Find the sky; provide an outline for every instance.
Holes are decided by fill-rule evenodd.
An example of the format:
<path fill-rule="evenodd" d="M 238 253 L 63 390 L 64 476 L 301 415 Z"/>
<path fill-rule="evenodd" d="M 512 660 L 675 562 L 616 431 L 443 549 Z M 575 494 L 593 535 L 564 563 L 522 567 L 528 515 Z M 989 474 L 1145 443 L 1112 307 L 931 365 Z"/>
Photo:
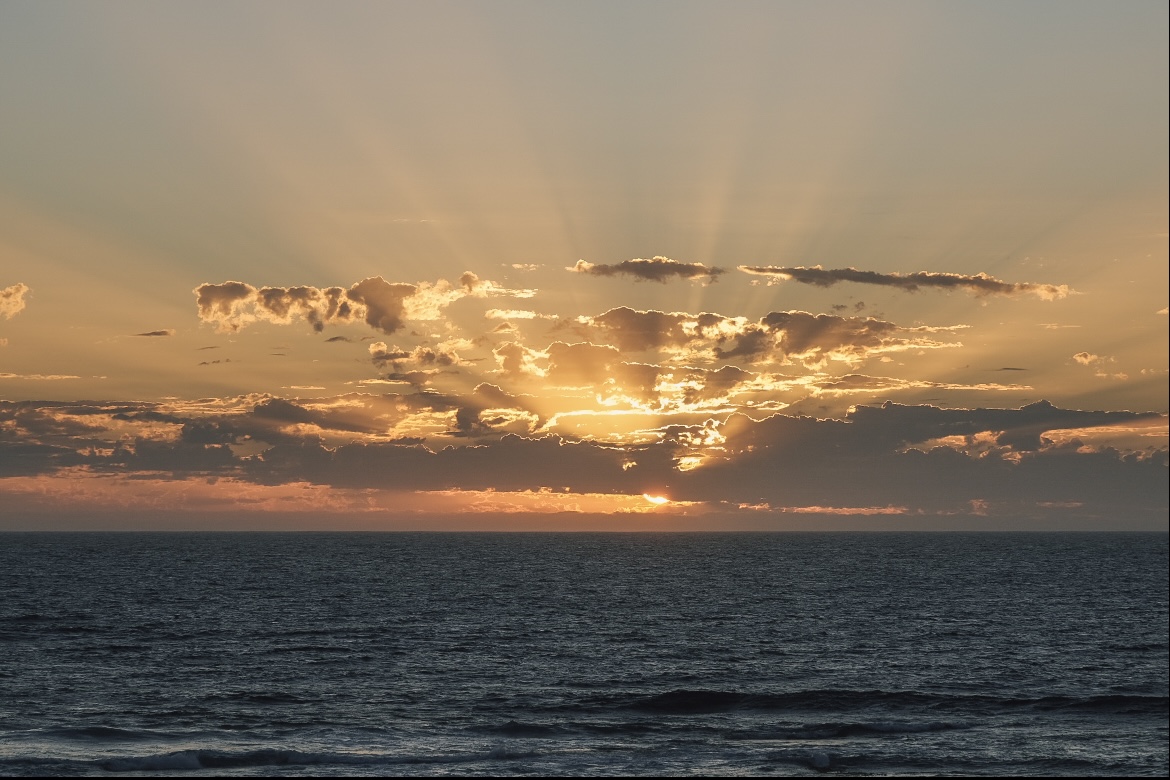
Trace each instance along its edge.
<path fill-rule="evenodd" d="M 1168 513 L 1168 12 L 1161 2 L 810 2 L 52 3 L 9 0 L 0 14 L 0 529 L 883 530 L 1166 530 Z"/>

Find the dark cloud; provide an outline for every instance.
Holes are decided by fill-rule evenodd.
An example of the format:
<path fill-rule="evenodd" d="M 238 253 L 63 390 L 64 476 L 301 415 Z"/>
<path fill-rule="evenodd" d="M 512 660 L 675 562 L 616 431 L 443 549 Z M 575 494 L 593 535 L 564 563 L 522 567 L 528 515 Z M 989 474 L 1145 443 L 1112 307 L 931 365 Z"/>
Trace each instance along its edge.
<path fill-rule="evenodd" d="M 231 477 L 266 484 L 300 482 L 363 489 L 592 492 L 630 494 L 661 491 L 675 500 L 782 507 L 903 507 L 928 514 L 970 512 L 973 505 L 1022 517 L 1039 507 L 1078 504 L 1106 519 L 1123 512 L 1165 513 L 1168 451 L 1127 452 L 1086 446 L 1067 435 L 1052 437 L 1049 432 L 1164 422 L 1164 414 L 1065 410 L 1044 402 L 1013 409 L 947 409 L 926 405 L 858 406 L 839 420 L 780 414 L 757 420 L 738 413 L 720 421 L 663 427 L 654 443 L 622 447 L 532 433 L 537 427 L 529 399 L 483 382 L 462 398 L 431 392 L 376 395 L 356 393 L 308 402 L 279 398 L 206 400 L 192 404 L 74 402 L 0 402 L 0 476 L 33 476 L 81 466 L 93 472 L 160 478 Z M 613 382 L 649 391 L 667 368 L 610 361 Z M 417 418 L 448 421 L 447 440 L 473 442 L 472 446 L 434 446 L 430 434 L 410 434 L 408 425 Z M 704 376 L 712 390 L 759 378 L 732 366 Z M 577 368 L 606 353 L 586 350 Z"/>
<path fill-rule="evenodd" d="M 726 271 L 721 268 L 704 266 L 700 263 L 683 263 L 665 257 L 657 256 L 651 259 L 634 259 L 615 264 L 595 264 L 579 259 L 576 264 L 566 269 L 573 272 L 599 276 L 629 276 L 639 281 L 647 280 L 663 283 L 673 278 L 714 280 Z"/>
<path fill-rule="evenodd" d="M 597 330 L 609 341 L 622 351 L 642 351 L 686 345 L 700 336 L 693 328 L 696 318 L 684 313 L 668 313 L 654 310 L 644 311 L 631 309 L 627 307 L 617 307 L 595 317 L 580 318 L 580 322 L 588 330 Z M 701 317 L 718 315 L 697 315 Z"/>
<path fill-rule="evenodd" d="M 778 279 L 822 287 L 829 287 L 842 282 L 849 282 L 892 287 L 911 292 L 924 288 L 961 289 L 979 296 L 1032 294 L 1045 300 L 1063 299 L 1073 292 L 1067 285 L 1038 284 L 1029 282 L 1015 283 L 1006 282 L 982 273 L 971 275 L 929 272 L 917 272 L 906 274 L 864 271 L 853 268 L 837 269 L 824 269 L 819 266 L 809 267 L 739 266 L 739 270 L 749 274 L 766 276 Z"/>
<path fill-rule="evenodd" d="M 1033 451 L 1043 447 L 1043 434 L 1052 430 L 1085 428 L 1148 420 L 1160 417 L 1156 412 L 1138 413 L 1123 411 L 1083 411 L 1059 409 L 1045 400 L 1016 409 L 944 409 L 932 406 L 907 406 L 890 402 L 877 406 L 859 406 L 848 417 L 849 421 L 864 429 L 871 439 L 884 441 L 891 448 L 953 436 L 971 436 L 981 433 L 995 434 L 997 443 L 1022 451 Z"/>
<path fill-rule="evenodd" d="M 403 327 L 405 300 L 419 290 L 415 285 L 398 283 L 394 284 L 386 282 L 381 276 L 367 279 L 354 285 L 348 292 L 349 299 L 364 306 L 364 320 L 371 327 L 384 333 L 391 334 Z"/>
<path fill-rule="evenodd" d="M 133 335 L 137 337 L 169 337 L 175 334 L 175 329 L 160 329 L 162 330 L 157 330 L 139 333 Z"/>
<path fill-rule="evenodd" d="M 248 463 L 258 479 L 309 480 L 344 487 L 398 486 L 419 489 L 571 490 L 577 492 L 634 493 L 662 489 L 675 500 L 841 507 L 902 506 L 929 513 L 969 511 L 973 502 L 1036 507 L 1046 502 L 1079 502 L 1100 510 L 1119 511 L 1125 506 L 1146 512 L 1164 505 L 1167 485 L 1167 453 L 1143 456 L 1110 450 L 1084 451 L 1076 447 L 1047 446 L 1037 450 L 1016 450 L 1009 441 L 1001 451 L 975 453 L 952 447 L 906 448 L 907 436 L 860 414 L 840 421 L 778 415 L 759 421 L 737 415 L 715 428 L 676 426 L 664 430 L 661 443 L 622 449 L 552 437 L 509 436 L 475 447 L 433 449 L 384 444 L 346 445 L 333 452 L 316 451 L 302 459 L 290 457 L 287 446 Z M 986 426 L 997 412 L 1015 431 L 1032 423 L 1040 412 L 1033 407 L 1016 410 L 938 410 L 932 407 L 904 407 L 900 419 L 919 417 L 916 436 Z M 1060 411 L 1044 425 L 1091 424 L 1101 418 Z M 707 456 L 702 466 L 681 472 L 678 459 L 690 451 Z M 939 411 L 955 413 L 947 426 L 933 419 Z M 724 438 L 715 448 L 703 448 L 713 431 Z M 469 433 L 478 423 L 470 413 L 465 418 Z"/>

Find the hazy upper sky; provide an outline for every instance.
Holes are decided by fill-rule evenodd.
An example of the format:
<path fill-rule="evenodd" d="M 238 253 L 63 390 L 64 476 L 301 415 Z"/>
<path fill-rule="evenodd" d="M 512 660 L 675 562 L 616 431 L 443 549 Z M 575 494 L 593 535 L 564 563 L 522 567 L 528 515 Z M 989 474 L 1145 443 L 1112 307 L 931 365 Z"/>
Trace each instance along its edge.
<path fill-rule="evenodd" d="M 1167 527 L 1168 18 L 1164 2 L 555 3 L 2 3 L 0 18 L 0 528 L 29 527 L 1008 527 Z"/>

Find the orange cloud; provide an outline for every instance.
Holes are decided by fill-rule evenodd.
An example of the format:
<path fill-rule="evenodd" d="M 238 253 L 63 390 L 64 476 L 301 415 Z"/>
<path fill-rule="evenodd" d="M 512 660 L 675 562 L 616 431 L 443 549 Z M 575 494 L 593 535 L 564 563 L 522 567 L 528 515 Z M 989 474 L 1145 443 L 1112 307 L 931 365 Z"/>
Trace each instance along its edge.
<path fill-rule="evenodd" d="M 26 306 L 25 297 L 31 290 L 28 286 L 19 282 L 11 286 L 0 289 L 0 315 L 6 319 L 10 319 L 23 310 Z"/>

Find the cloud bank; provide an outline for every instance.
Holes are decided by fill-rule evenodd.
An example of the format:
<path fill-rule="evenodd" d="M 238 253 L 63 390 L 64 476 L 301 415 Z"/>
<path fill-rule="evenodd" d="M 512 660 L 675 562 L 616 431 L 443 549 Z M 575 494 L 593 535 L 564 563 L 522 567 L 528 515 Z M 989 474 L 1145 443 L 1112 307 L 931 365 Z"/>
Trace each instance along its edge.
<path fill-rule="evenodd" d="M 775 414 L 758 420 L 741 414 L 695 424 L 663 426 L 649 443 L 623 446 L 536 433 L 539 417 L 526 408 L 527 400 L 485 382 L 462 398 L 431 392 L 380 395 L 356 394 L 300 401 L 270 396 L 164 403 L 0 402 L 0 478 L 85 474 L 136 479 L 227 479 L 262 485 L 308 484 L 378 491 L 480 491 L 637 496 L 649 494 L 710 507 L 800 508 L 832 515 L 886 507 L 892 512 L 942 516 L 973 512 L 1025 517 L 1057 505 L 1107 517 L 1132 511 L 1164 519 L 1168 450 L 1126 451 L 1085 445 L 1075 434 L 1104 427 L 1150 425 L 1166 431 L 1164 414 L 1067 410 L 1042 402 L 1014 409 L 945 409 L 930 405 L 859 406 L 840 419 Z M 450 443 L 473 439 L 469 447 L 431 444 L 428 426 Z M 601 355 L 583 357 L 578 368 Z"/>

